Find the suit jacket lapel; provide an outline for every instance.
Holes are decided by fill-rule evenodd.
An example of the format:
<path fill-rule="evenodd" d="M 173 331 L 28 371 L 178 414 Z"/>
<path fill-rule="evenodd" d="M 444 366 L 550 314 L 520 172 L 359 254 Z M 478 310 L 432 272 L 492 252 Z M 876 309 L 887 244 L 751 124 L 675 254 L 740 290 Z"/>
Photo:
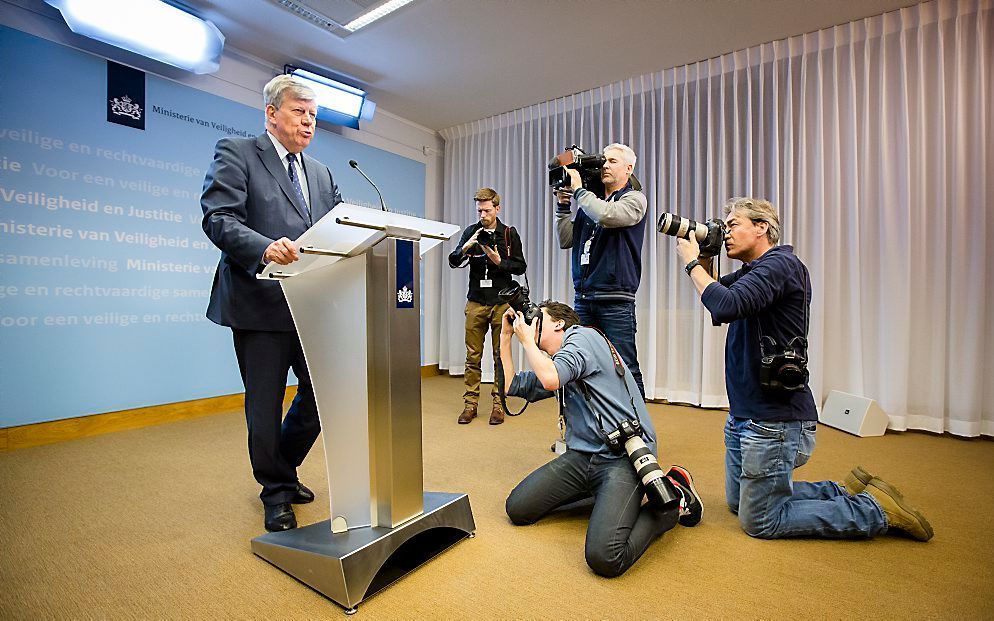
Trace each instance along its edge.
<path fill-rule="evenodd" d="M 322 171 L 323 166 L 313 158 L 304 153 L 302 153 L 306 170 L 306 176 L 313 220 L 315 223 L 328 212 L 326 202 L 323 200 L 322 183 L 323 178 Z"/>
<path fill-rule="evenodd" d="M 300 201 L 290 181 L 286 170 L 280 161 L 275 148 L 267 135 L 263 134 L 257 138 L 257 146 L 260 151 L 259 155 L 266 168 L 278 183 L 286 196 L 300 216 L 307 222 L 309 218 L 305 207 Z"/>

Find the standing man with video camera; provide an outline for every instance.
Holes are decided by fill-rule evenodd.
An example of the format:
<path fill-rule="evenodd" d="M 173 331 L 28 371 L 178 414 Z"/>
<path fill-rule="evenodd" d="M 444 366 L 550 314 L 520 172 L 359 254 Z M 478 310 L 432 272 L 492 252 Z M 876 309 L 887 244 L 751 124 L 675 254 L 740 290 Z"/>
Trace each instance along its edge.
<path fill-rule="evenodd" d="M 566 430 L 566 452 L 530 474 L 512 490 L 506 502 L 506 512 L 515 525 L 530 525 L 562 506 L 590 497 L 594 500 L 586 536 L 585 560 L 594 572 L 607 578 L 621 575 L 637 561 L 652 542 L 679 522 L 685 526 L 695 526 L 702 519 L 703 507 L 688 471 L 675 465 L 664 476 L 656 461 L 656 435 L 643 398 L 638 394 L 633 375 L 601 332 L 579 325 L 580 317 L 567 305 L 548 300 L 521 313 L 511 309 L 504 314 L 500 348 L 507 394 L 531 401 L 557 396 Z M 514 372 L 511 344 L 512 335 L 516 335 L 533 371 Z M 650 501 L 641 503 L 647 493 Z"/>
<path fill-rule="evenodd" d="M 501 318 L 509 306 L 498 299 L 498 293 L 513 283 L 511 276 L 524 274 L 526 267 L 520 238 L 515 228 L 507 226 L 499 220 L 501 197 L 494 189 L 485 187 L 478 190 L 474 196 L 479 221 L 464 230 L 457 246 L 448 257 L 451 268 L 470 267 L 465 319 L 465 338 L 466 348 L 464 410 L 458 418 L 458 424 L 469 424 L 477 415 L 482 371 L 481 364 L 487 330 L 491 330 L 494 361 L 498 361 Z M 492 391 L 493 405 L 489 423 L 495 425 L 504 423 L 504 411 L 495 386 Z"/>
<path fill-rule="evenodd" d="M 601 179 L 605 187 L 605 197 L 600 197 L 583 187 L 580 172 L 567 167 L 571 185 L 557 191 L 556 223 L 561 249 L 572 249 L 572 273 L 575 292 L 575 309 L 583 324 L 600 329 L 613 344 L 633 374 L 639 393 L 645 398 L 645 389 L 637 357 L 635 338 L 636 332 L 635 300 L 641 274 L 641 254 L 644 235 L 647 200 L 644 194 L 633 187 L 630 180 L 636 160 L 634 150 L 623 144 L 615 143 L 603 148 L 604 163 L 601 169 Z M 576 215 L 572 218 L 571 199 L 575 199 L 578 207 Z"/>
<path fill-rule="evenodd" d="M 856 466 L 842 485 L 829 481 L 811 482 L 793 481 L 792 471 L 807 462 L 814 450 L 817 415 L 813 396 L 807 384 L 807 335 L 810 312 L 811 286 L 807 268 L 788 246 L 779 246 L 781 226 L 776 210 L 767 200 L 734 197 L 725 204 L 725 245 L 729 257 L 743 261 L 743 267 L 717 281 L 710 276 L 709 259 L 702 261 L 697 238 L 678 239 L 677 251 L 715 325 L 729 323 L 725 353 L 725 371 L 730 410 L 725 428 L 726 498 L 731 511 L 738 514 L 742 528 L 750 536 L 769 539 L 790 537 L 867 538 L 893 530 L 902 531 L 925 542 L 934 534 L 929 522 L 903 498 L 896 488 Z"/>

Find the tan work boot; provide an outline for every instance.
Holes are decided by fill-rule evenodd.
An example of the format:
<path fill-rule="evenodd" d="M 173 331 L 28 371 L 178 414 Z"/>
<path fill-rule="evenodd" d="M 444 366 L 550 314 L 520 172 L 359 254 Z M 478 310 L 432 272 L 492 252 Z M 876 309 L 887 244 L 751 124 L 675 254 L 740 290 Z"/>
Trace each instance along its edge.
<path fill-rule="evenodd" d="M 852 469 L 850 473 L 846 475 L 845 479 L 841 485 L 849 495 L 856 495 L 865 491 L 867 484 L 875 477 L 866 471 L 863 467 L 858 465 Z"/>
<path fill-rule="evenodd" d="M 889 529 L 896 529 L 904 532 L 920 541 L 927 541 L 933 537 L 934 531 L 925 517 L 917 510 L 908 503 L 897 489 L 881 479 L 875 477 L 870 480 L 865 489 L 878 503 L 885 514 Z"/>
<path fill-rule="evenodd" d="M 495 401 L 493 407 L 489 422 L 490 425 L 495 425 L 502 424 L 505 419 L 505 414 L 503 408 L 499 402 Z"/>
<path fill-rule="evenodd" d="M 471 422 L 477 415 L 477 408 L 475 404 L 466 404 L 462 413 L 458 418 L 458 424 L 467 424 Z"/>

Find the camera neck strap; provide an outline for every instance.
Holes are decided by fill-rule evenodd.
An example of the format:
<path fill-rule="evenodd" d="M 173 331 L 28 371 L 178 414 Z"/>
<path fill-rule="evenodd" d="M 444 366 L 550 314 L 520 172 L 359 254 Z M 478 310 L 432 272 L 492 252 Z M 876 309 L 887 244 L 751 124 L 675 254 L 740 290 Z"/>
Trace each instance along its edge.
<path fill-rule="evenodd" d="M 594 330 L 603 337 L 611 353 L 614 369 L 616 373 L 619 377 L 628 395 L 629 399 L 635 419 L 641 423 L 640 417 L 637 409 L 634 403 L 634 398 L 625 378 L 625 366 L 620 356 L 611 342 L 605 334 L 599 328 L 592 326 L 587 326 Z M 583 380 L 576 380 L 584 397 L 591 409 L 595 413 L 601 433 L 605 437 L 607 437 L 607 433 L 604 428 L 602 415 L 592 407 L 589 388 Z"/>

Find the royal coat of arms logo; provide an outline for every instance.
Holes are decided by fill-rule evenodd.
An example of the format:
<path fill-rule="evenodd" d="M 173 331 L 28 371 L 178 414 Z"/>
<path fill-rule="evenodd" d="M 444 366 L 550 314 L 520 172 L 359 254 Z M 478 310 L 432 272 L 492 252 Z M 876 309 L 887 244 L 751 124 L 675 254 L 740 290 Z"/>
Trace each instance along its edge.
<path fill-rule="evenodd" d="M 140 105 L 134 102 L 126 95 L 120 98 L 115 97 L 110 100 L 112 112 L 116 115 L 129 117 L 135 120 L 140 120 L 142 115 L 142 110 Z"/>

